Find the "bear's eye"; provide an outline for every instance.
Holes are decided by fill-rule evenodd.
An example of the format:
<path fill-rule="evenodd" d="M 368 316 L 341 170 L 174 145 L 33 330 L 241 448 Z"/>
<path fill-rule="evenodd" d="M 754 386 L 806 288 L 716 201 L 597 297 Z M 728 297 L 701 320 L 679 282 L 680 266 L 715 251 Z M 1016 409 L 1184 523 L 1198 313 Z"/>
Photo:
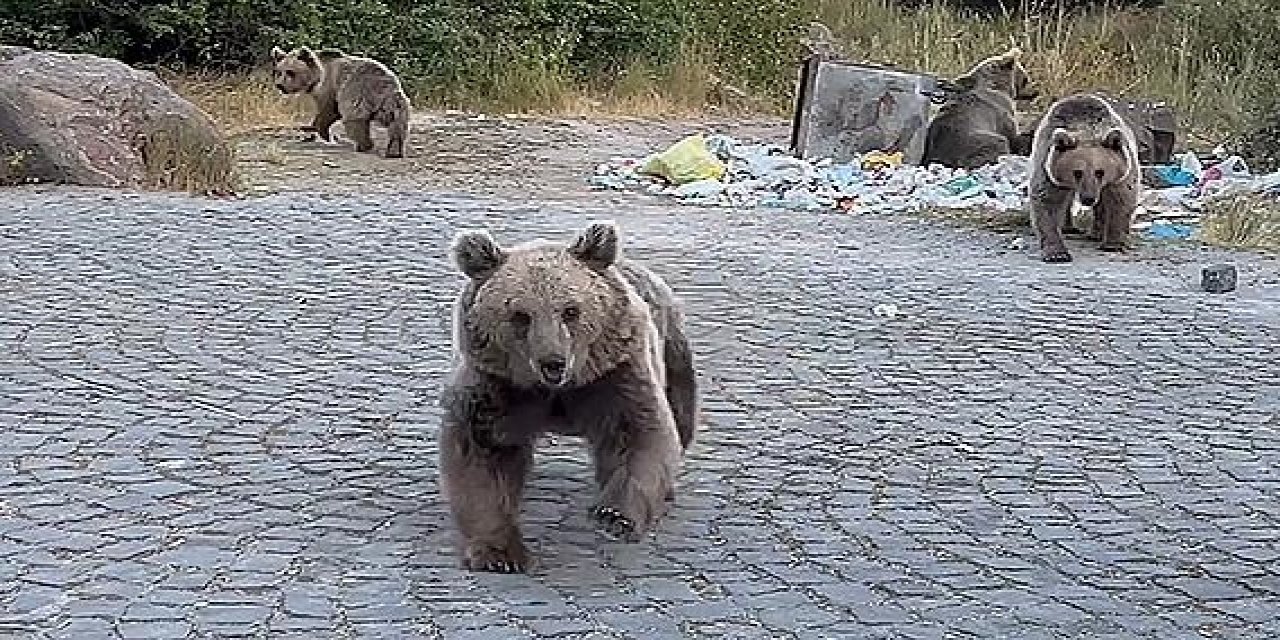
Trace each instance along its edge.
<path fill-rule="evenodd" d="M 576 307 L 571 306 L 565 308 L 562 312 L 562 316 L 566 322 L 575 322 L 580 316 L 580 310 Z"/>
<path fill-rule="evenodd" d="M 293 78 L 295 74 L 295 72 L 291 70 L 284 71 L 284 75 L 288 78 Z"/>
<path fill-rule="evenodd" d="M 1099 170 L 1095 170 L 1095 176 L 1099 179 L 1100 179 L 1104 178 L 1105 174 L 1105 170 L 1101 169 L 1097 169 Z"/>
<path fill-rule="evenodd" d="M 509 322 L 517 328 L 525 328 L 529 326 L 531 322 L 531 317 L 527 313 L 520 311 L 512 312 L 509 318 Z"/>
<path fill-rule="evenodd" d="M 1077 181 L 1082 180 L 1084 173 L 1081 169 L 1077 169 L 1072 172 L 1074 177 Z"/>

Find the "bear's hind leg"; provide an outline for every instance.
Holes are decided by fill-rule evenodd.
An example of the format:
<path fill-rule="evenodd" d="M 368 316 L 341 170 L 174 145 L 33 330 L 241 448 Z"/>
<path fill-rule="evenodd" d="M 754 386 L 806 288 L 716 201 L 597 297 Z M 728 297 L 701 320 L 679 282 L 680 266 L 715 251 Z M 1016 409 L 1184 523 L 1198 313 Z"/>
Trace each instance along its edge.
<path fill-rule="evenodd" d="M 677 427 L 681 448 L 687 450 L 694 438 L 697 429 L 698 411 L 697 382 L 691 347 L 681 327 L 673 325 L 669 329 L 671 333 L 664 342 L 664 360 L 666 368 L 666 396 Z"/>
<path fill-rule="evenodd" d="M 373 150 L 373 143 L 370 131 L 370 120 L 367 118 L 350 118 L 343 121 L 344 127 L 349 137 L 351 137 L 355 144 L 355 150 L 358 152 L 367 152 Z"/>
<path fill-rule="evenodd" d="M 405 156 L 409 125 L 409 112 L 407 107 L 402 109 L 393 110 L 387 126 L 388 139 L 385 156 L 389 158 L 400 158 Z"/>
<path fill-rule="evenodd" d="M 1001 155 L 1009 155 L 1011 152 L 1009 139 L 999 134 L 988 132 L 975 132 L 970 135 L 969 144 L 964 158 L 960 163 L 963 168 L 974 169 L 996 163 Z"/>
<path fill-rule="evenodd" d="M 464 566 L 471 570 L 511 573 L 526 572 L 530 565 L 530 556 L 523 542 L 518 524 L 518 512 L 525 479 L 532 462 L 532 446 L 499 446 L 478 441 L 465 425 L 446 422 L 441 434 L 441 478 L 454 520 L 462 539 L 461 553 Z"/>

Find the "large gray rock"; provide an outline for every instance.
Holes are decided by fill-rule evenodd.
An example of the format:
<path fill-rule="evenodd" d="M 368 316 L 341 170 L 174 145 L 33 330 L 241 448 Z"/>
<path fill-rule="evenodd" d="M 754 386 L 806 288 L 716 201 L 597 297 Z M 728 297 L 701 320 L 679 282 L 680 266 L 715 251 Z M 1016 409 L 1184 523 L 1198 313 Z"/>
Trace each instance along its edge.
<path fill-rule="evenodd" d="M 175 159 L 184 156 L 174 150 L 181 146 L 185 154 L 200 156 L 224 145 L 214 122 L 197 107 L 174 92 L 153 73 L 135 69 L 115 60 L 84 54 L 70 54 L 0 46 L 0 181 L 45 181 L 107 187 L 133 186 L 166 181 L 155 174 L 175 171 Z M 165 141 L 161 150 L 151 143 L 159 138 Z M 151 174 L 147 174 L 149 151 Z"/>

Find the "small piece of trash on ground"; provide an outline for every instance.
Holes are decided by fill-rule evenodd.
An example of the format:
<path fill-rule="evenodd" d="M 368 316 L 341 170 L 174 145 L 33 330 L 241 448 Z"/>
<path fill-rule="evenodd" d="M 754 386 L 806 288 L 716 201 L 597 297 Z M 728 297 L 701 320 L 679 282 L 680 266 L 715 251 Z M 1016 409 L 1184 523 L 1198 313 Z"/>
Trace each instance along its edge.
<path fill-rule="evenodd" d="M 899 315 L 900 311 L 896 304 L 888 303 L 884 303 L 875 306 L 872 310 L 873 314 L 880 317 L 891 318 Z"/>

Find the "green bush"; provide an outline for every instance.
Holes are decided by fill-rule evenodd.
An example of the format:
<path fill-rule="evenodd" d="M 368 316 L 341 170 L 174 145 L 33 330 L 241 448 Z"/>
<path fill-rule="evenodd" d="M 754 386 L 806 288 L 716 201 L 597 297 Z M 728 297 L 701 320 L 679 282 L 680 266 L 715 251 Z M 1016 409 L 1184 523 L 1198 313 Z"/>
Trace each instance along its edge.
<path fill-rule="evenodd" d="M 471 83 L 510 63 L 535 58 L 583 74 L 614 72 L 635 59 L 663 62 L 670 60 L 689 28 L 686 0 L 424 0 L 342 0 L 326 3 L 266 3 L 246 0 L 45 0 L 39 3 L 10 0 L 0 5 L 0 42 L 74 52 L 87 52 L 121 59 L 131 64 L 180 66 L 203 69 L 240 70 L 263 64 L 270 47 L 277 44 L 335 47 L 378 58 L 397 69 L 411 82 L 439 86 Z"/>

